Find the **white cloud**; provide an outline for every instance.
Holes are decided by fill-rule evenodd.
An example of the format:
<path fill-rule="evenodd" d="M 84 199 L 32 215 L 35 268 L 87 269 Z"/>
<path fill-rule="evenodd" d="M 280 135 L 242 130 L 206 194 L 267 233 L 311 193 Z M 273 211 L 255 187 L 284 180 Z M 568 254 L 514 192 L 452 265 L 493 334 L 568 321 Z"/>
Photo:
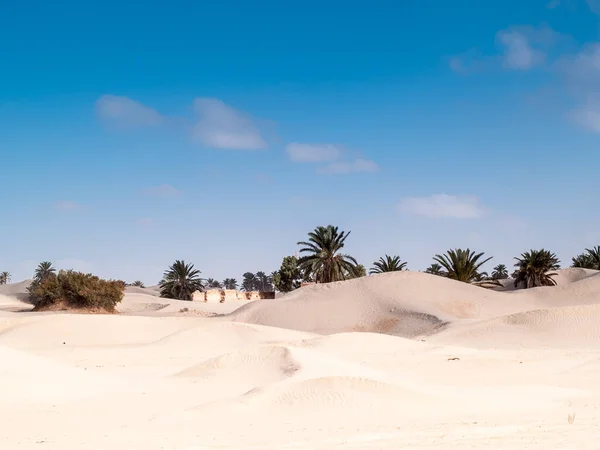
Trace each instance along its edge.
<path fill-rule="evenodd" d="M 332 163 L 324 167 L 317 169 L 317 172 L 321 174 L 344 174 L 364 172 L 375 172 L 379 170 L 379 166 L 374 161 L 359 158 L 352 161 L 341 161 Z"/>
<path fill-rule="evenodd" d="M 497 39 L 500 45 L 504 47 L 503 60 L 503 66 L 507 68 L 518 70 L 528 70 L 544 62 L 545 58 L 545 54 L 541 51 L 537 50 L 533 48 L 528 37 L 523 32 L 516 30 L 502 30 L 497 35 Z"/>
<path fill-rule="evenodd" d="M 427 217 L 434 219 L 448 218 L 461 219 L 477 219 L 483 217 L 485 210 L 480 204 L 476 196 L 456 196 L 444 194 L 435 194 L 428 197 L 409 197 L 402 199 L 399 205 L 400 211 L 407 214 Z"/>
<path fill-rule="evenodd" d="M 181 195 L 182 192 L 178 189 L 169 184 L 160 185 L 148 188 L 145 192 L 152 196 L 165 198 L 170 197 L 175 197 Z"/>
<path fill-rule="evenodd" d="M 556 32 L 546 25 L 536 26 L 513 26 L 496 33 L 496 43 L 500 51 L 494 55 L 483 55 L 479 50 L 475 49 L 451 57 L 448 61 L 450 68 L 454 71 L 461 74 L 480 72 L 486 69 L 492 69 L 500 65 L 506 69 L 526 71 L 545 63 L 549 51 L 559 42 L 569 42 L 569 37 Z"/>
<path fill-rule="evenodd" d="M 62 201 L 57 201 L 55 204 L 56 209 L 63 211 L 72 211 L 77 210 L 81 208 L 81 205 L 75 201 L 61 200 Z"/>
<path fill-rule="evenodd" d="M 600 43 L 596 42 L 586 45 L 574 54 L 564 56 L 556 62 L 555 68 L 559 74 L 563 76 L 565 92 L 576 105 L 570 112 L 568 116 L 572 121 L 590 132 L 600 133 Z"/>
<path fill-rule="evenodd" d="M 571 112 L 571 116 L 575 122 L 581 126 L 588 131 L 595 133 L 600 133 L 600 104 L 587 103 Z"/>
<path fill-rule="evenodd" d="M 141 127 L 154 126 L 160 124 L 164 118 L 155 110 L 127 97 L 109 95 L 105 95 L 98 99 L 95 106 L 96 112 L 101 119 L 115 125 L 123 127 Z"/>
<path fill-rule="evenodd" d="M 204 145 L 209 147 L 221 149 L 246 150 L 262 149 L 267 147 L 267 144 L 253 120 L 247 115 L 227 105 L 217 98 L 197 98 L 194 102 L 194 107 L 200 118 L 193 131 L 193 137 Z"/>
<path fill-rule="evenodd" d="M 600 0 L 586 0 L 587 3 L 590 9 L 593 13 L 598 14 L 600 15 Z"/>
<path fill-rule="evenodd" d="M 343 150 L 343 146 L 335 144 L 306 144 L 291 142 L 284 148 L 291 160 L 297 162 L 315 162 L 332 161 L 338 159 L 341 155 Z"/>
<path fill-rule="evenodd" d="M 559 72 L 566 76 L 569 83 L 581 87 L 598 87 L 600 79 L 600 43 L 597 42 L 586 45 L 578 52 L 572 55 L 564 56 L 557 61 L 556 66 Z"/>

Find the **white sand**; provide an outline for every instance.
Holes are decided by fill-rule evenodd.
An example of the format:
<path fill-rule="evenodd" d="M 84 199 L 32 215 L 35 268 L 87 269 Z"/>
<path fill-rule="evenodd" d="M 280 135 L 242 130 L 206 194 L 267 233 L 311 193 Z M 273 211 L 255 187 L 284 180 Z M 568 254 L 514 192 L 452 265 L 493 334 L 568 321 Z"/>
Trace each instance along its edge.
<path fill-rule="evenodd" d="M 327 285 L 306 287 L 279 298 L 249 303 L 204 304 L 160 299 L 154 289 L 129 288 L 118 315 L 99 315 L 27 312 L 25 283 L 0 286 L 0 449 L 9 449 L 337 449 L 390 449 L 407 448 L 464 449 L 481 448 L 516 449 L 597 449 L 600 432 L 600 273 L 567 268 L 559 273 L 559 286 L 526 290 L 492 291 L 421 273 L 392 273 Z"/>

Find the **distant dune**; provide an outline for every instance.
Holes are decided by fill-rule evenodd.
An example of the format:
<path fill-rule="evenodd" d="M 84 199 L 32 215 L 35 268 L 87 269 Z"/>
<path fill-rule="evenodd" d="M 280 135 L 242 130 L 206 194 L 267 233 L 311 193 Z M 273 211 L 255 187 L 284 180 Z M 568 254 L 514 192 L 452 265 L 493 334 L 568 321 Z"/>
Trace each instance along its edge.
<path fill-rule="evenodd" d="M 556 277 L 559 286 L 520 290 L 490 290 L 418 272 L 396 272 L 323 285 L 309 285 L 273 300 L 212 304 L 161 299 L 156 288 L 128 288 L 117 315 L 28 312 L 26 289 L 30 281 L 0 286 L 0 381 L 5 390 L 0 405 L 4 433 L 0 433 L 0 448 L 65 450 L 82 448 L 141 449 L 326 449 L 469 448 L 538 449 L 561 448 L 594 449 L 597 445 L 594 437 L 600 434 L 600 273 L 582 269 L 562 269 Z"/>

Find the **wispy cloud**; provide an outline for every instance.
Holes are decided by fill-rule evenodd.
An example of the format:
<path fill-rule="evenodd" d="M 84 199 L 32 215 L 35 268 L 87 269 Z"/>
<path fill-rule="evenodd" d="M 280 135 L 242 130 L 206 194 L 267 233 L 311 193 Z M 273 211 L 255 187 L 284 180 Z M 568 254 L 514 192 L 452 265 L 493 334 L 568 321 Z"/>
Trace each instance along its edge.
<path fill-rule="evenodd" d="M 582 104 L 571 111 L 569 115 L 572 120 L 586 130 L 595 133 L 600 133 L 600 99 L 592 97 Z"/>
<path fill-rule="evenodd" d="M 168 124 L 181 131 L 192 129 L 191 133 L 193 140 L 209 147 L 219 149 L 250 150 L 266 148 L 268 145 L 259 128 L 256 121 L 248 114 L 234 108 L 215 98 L 198 98 L 194 100 L 194 110 L 197 117 L 191 122 L 183 117 L 161 115 L 158 111 L 131 98 L 111 95 L 104 95 L 97 100 L 95 107 L 98 117 L 105 123 L 118 128 L 133 128 L 148 127 Z"/>
<path fill-rule="evenodd" d="M 164 118 L 155 110 L 141 103 L 126 97 L 110 95 L 104 95 L 97 100 L 95 107 L 98 117 L 102 120 L 114 126 L 127 128 L 155 126 L 160 124 Z"/>
<path fill-rule="evenodd" d="M 600 41 L 585 45 L 575 53 L 564 55 L 557 60 L 554 66 L 556 71 L 562 78 L 565 94 L 576 104 L 567 115 L 573 122 L 590 132 L 600 133 Z"/>
<path fill-rule="evenodd" d="M 81 208 L 81 204 L 77 202 L 68 200 L 60 200 L 62 201 L 57 201 L 55 204 L 56 209 L 60 210 L 61 211 L 73 211 L 77 210 Z"/>
<path fill-rule="evenodd" d="M 546 56 L 544 52 L 532 47 L 531 36 L 527 36 L 523 31 L 517 30 L 502 30 L 497 35 L 497 41 L 503 49 L 502 62 L 505 68 L 517 70 L 528 70 L 534 67 L 541 64 L 545 61 Z"/>
<path fill-rule="evenodd" d="M 491 66 L 491 59 L 483 56 L 480 52 L 475 49 L 470 50 L 449 58 L 448 63 L 451 69 L 456 73 L 464 75 L 480 72 Z"/>
<path fill-rule="evenodd" d="M 336 144 L 306 144 L 293 142 L 286 145 L 285 150 L 292 161 L 297 162 L 317 162 L 332 161 L 338 159 L 342 154 L 343 146 Z"/>
<path fill-rule="evenodd" d="M 586 0 L 587 3 L 591 11 L 595 14 L 596 14 L 600 15 L 600 0 Z"/>
<path fill-rule="evenodd" d="M 475 48 L 451 57 L 448 61 L 450 68 L 460 74 L 466 74 L 480 72 L 485 69 L 502 68 L 506 70 L 528 71 L 534 68 L 543 66 L 547 60 L 550 49 L 558 42 L 566 40 L 566 36 L 556 32 L 546 25 L 538 26 L 514 26 L 501 30 L 496 33 L 495 41 L 498 49 L 498 53 L 485 55 Z"/>
<path fill-rule="evenodd" d="M 145 191 L 145 193 L 151 196 L 162 198 L 167 198 L 176 197 L 182 194 L 183 192 L 169 184 L 162 184 L 160 185 L 148 188 Z"/>
<path fill-rule="evenodd" d="M 426 197 L 408 197 L 401 200 L 399 204 L 399 209 L 402 213 L 436 219 L 450 218 L 455 219 L 478 219 L 484 216 L 486 210 L 480 203 L 477 197 L 468 195 L 462 196 L 447 195 L 448 194 L 436 194 Z"/>
<path fill-rule="evenodd" d="M 206 146 L 219 149 L 250 150 L 262 149 L 268 146 L 259 129 L 250 116 L 227 105 L 217 98 L 197 98 L 194 102 L 194 108 L 200 117 L 193 130 L 194 139 Z"/>
<path fill-rule="evenodd" d="M 345 174 L 365 172 L 377 172 L 379 168 L 378 164 L 371 160 L 358 158 L 352 161 L 338 161 L 317 169 L 317 173 L 324 174 Z"/>

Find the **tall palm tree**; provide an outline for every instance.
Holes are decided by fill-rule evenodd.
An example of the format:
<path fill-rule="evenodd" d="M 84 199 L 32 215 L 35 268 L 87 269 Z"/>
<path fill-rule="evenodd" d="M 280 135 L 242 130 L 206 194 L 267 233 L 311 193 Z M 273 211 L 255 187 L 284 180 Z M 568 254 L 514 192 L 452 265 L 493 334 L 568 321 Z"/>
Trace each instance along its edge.
<path fill-rule="evenodd" d="M 486 273 L 479 271 L 480 267 L 493 258 L 491 257 L 484 260 L 479 260 L 483 257 L 484 253 L 476 253 L 468 248 L 466 250 L 460 249 L 449 250 L 443 255 L 436 254 L 433 259 L 443 267 L 447 272 L 447 277 L 458 281 L 475 284 L 485 287 L 496 286 L 500 284 L 497 280 L 485 280 Z"/>
<path fill-rule="evenodd" d="M 522 253 L 520 257 L 514 257 L 518 261 L 514 266 L 518 268 L 515 273 L 515 280 L 514 284 L 515 288 L 523 287 L 528 288 L 543 286 L 552 286 L 556 285 L 556 281 L 552 277 L 557 274 L 549 271 L 560 269 L 560 262 L 554 253 L 544 249 L 540 250 L 532 250 Z"/>
<path fill-rule="evenodd" d="M 47 261 L 42 261 L 37 267 L 34 273 L 34 282 L 40 283 L 40 282 L 49 277 L 55 275 L 56 271 L 51 262 Z"/>
<path fill-rule="evenodd" d="M 8 271 L 4 271 L 0 273 L 0 285 L 4 285 L 10 282 L 11 280 L 11 275 Z"/>
<path fill-rule="evenodd" d="M 212 278 L 208 278 L 206 281 L 205 285 L 207 288 L 216 289 L 220 289 L 222 288 L 222 284 L 218 281 Z"/>
<path fill-rule="evenodd" d="M 257 291 L 266 292 L 271 292 L 274 290 L 273 285 L 273 278 L 262 271 L 258 271 L 255 275 L 256 281 L 255 287 Z"/>
<path fill-rule="evenodd" d="M 498 264 L 498 265 L 494 267 L 492 273 L 491 277 L 495 280 L 506 279 L 509 277 L 508 272 L 506 265 L 502 264 Z"/>
<path fill-rule="evenodd" d="M 237 289 L 237 280 L 232 278 L 226 278 L 222 283 L 225 289 Z"/>
<path fill-rule="evenodd" d="M 441 265 L 437 263 L 433 263 L 425 270 L 425 274 L 426 273 L 439 276 L 446 276 L 446 273 L 441 269 L 443 269 Z"/>
<path fill-rule="evenodd" d="M 402 262 L 400 256 L 388 256 L 387 253 L 384 257 L 380 257 L 379 260 L 373 263 L 374 267 L 370 269 L 369 274 L 375 274 L 389 272 L 405 270 L 407 264 L 406 262 Z"/>
<path fill-rule="evenodd" d="M 247 292 L 255 290 L 257 285 L 257 279 L 255 274 L 250 272 L 243 273 L 242 290 L 243 290 Z"/>
<path fill-rule="evenodd" d="M 312 279 L 318 283 L 326 283 L 348 279 L 351 274 L 356 275 L 356 267 L 359 265 L 356 259 L 349 255 L 340 253 L 350 232 L 338 231 L 338 227 L 328 226 L 320 226 L 308 234 L 309 238 L 308 241 L 301 241 L 297 244 L 303 246 L 300 250 L 300 253 L 308 253 L 297 261 L 299 268 L 303 273 L 305 279 Z"/>
<path fill-rule="evenodd" d="M 196 291 L 203 291 L 204 289 L 200 275 L 200 271 L 194 268 L 194 264 L 187 264 L 182 260 L 176 260 L 164 274 L 163 278 L 159 284 L 161 297 L 183 300 L 192 300 L 192 294 Z"/>

